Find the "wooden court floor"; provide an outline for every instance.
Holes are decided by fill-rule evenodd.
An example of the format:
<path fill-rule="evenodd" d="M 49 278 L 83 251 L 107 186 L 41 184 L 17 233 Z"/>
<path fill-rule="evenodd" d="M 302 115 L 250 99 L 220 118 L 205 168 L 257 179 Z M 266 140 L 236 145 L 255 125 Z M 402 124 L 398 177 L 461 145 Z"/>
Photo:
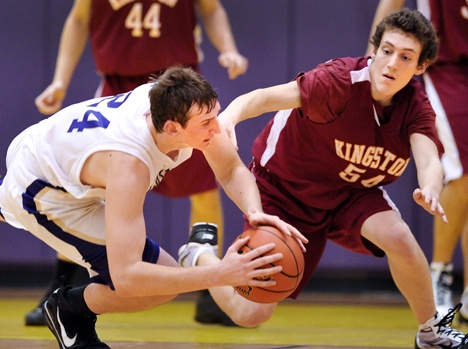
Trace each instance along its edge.
<path fill-rule="evenodd" d="M 253 329 L 236 328 L 213 325 L 201 325 L 193 320 L 195 296 L 180 297 L 172 302 L 149 311 L 129 314 L 117 314 L 103 315 L 98 318 L 97 329 L 100 338 L 114 349 L 135 348 L 147 349 L 151 348 L 178 349 L 206 348 L 221 349 L 273 349 L 300 348 L 323 349 L 349 349 L 368 348 L 381 349 L 412 348 L 417 326 L 407 305 L 399 297 L 396 302 L 392 297 L 364 295 L 341 298 L 335 295 L 308 294 L 295 301 L 285 301 L 279 305 L 273 318 L 263 325 Z M 24 327 L 24 315 L 35 306 L 39 295 L 17 290 L 10 289 L 6 292 L 0 291 L 0 349 L 6 348 L 53 349 L 58 347 L 54 337 L 46 327 Z"/>

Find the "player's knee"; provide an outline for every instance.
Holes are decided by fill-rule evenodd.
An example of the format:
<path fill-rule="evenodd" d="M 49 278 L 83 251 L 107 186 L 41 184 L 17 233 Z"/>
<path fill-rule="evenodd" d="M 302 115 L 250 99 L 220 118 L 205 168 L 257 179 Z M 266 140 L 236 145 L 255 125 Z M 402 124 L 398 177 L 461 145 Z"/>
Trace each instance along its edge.
<path fill-rule="evenodd" d="M 384 241 L 382 248 L 388 255 L 402 254 L 410 258 L 412 254 L 416 252 L 417 248 L 417 243 L 415 239 L 408 226 L 403 222 L 401 223 L 395 224 L 387 230 L 386 237 L 387 237 Z"/>
<path fill-rule="evenodd" d="M 253 303 L 259 306 L 253 306 L 247 311 L 241 311 L 237 312 L 231 316 L 232 321 L 240 326 L 249 328 L 256 327 L 260 326 L 271 318 L 274 312 L 275 306 L 274 304 L 263 304 Z"/>

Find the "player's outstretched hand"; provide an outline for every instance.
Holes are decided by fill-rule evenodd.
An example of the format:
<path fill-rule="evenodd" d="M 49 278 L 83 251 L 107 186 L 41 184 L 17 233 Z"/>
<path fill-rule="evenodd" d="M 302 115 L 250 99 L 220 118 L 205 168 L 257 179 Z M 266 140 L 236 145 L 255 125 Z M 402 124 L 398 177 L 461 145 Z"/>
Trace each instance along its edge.
<path fill-rule="evenodd" d="M 427 211 L 433 215 L 437 215 L 442 218 L 443 222 L 448 223 L 448 220 L 446 216 L 445 212 L 443 208 L 440 204 L 438 195 L 434 194 L 428 189 L 422 190 L 418 188 L 414 190 L 413 195 L 415 202 L 421 206 Z"/>
<path fill-rule="evenodd" d="M 263 277 L 279 273 L 282 269 L 281 265 L 274 266 L 270 266 L 275 262 L 281 259 L 284 256 L 280 253 L 265 256 L 263 255 L 275 247 L 274 243 L 263 245 L 246 253 L 239 253 L 239 250 L 248 242 L 249 237 L 241 239 L 237 239 L 229 248 L 220 263 L 221 275 L 224 284 L 234 286 L 245 285 L 265 287 L 273 286 L 277 283 L 275 280 Z"/>

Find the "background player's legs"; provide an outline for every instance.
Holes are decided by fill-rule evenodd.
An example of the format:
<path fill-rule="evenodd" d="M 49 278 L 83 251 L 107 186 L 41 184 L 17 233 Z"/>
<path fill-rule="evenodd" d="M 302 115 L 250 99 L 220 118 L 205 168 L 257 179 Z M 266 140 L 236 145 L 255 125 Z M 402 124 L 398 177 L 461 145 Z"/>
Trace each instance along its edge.
<path fill-rule="evenodd" d="M 445 314 L 453 305 L 451 286 L 453 281 L 452 270 L 453 268 L 452 263 L 454 252 L 459 240 L 460 236 L 468 234 L 467 230 L 468 212 L 468 175 L 452 181 L 451 181 L 443 188 L 440 198 L 440 202 L 446 213 L 450 224 L 446 224 L 437 216 L 434 221 L 434 241 L 433 256 L 431 266 L 431 270 L 433 281 L 434 294 L 438 311 Z M 468 259 L 468 246 L 463 246 L 464 258 Z M 465 314 L 468 318 L 468 305 L 465 305 L 460 313 Z M 468 285 L 468 277 L 465 277 L 465 289 Z M 463 272 L 467 273 L 467 267 L 465 267 Z M 468 240 L 465 236 L 464 240 Z"/>
<path fill-rule="evenodd" d="M 442 272 L 439 278 L 434 278 L 434 271 L 433 274 L 434 290 L 436 299 L 436 304 L 439 311 L 446 311 L 453 306 L 451 286 L 452 282 L 452 275 L 451 275 L 453 255 L 459 239 L 461 238 L 461 243 L 464 261 L 464 290 L 461 301 L 464 305 L 460 310 L 460 322 L 468 324 L 468 177 L 466 175 L 458 179 L 451 181 L 443 188 L 440 199 L 441 204 L 444 208 L 450 223 L 445 225 L 440 218 L 436 218 L 434 222 L 434 244 L 433 257 L 431 265 L 431 269 L 439 268 Z"/>
<path fill-rule="evenodd" d="M 89 279 L 87 276 L 83 276 L 88 273 L 84 268 L 78 265 L 59 253 L 57 253 L 57 258 L 55 263 L 54 274 L 47 287 L 46 291 L 35 308 L 30 311 L 25 317 L 25 325 L 30 326 L 45 326 L 46 323 L 42 313 L 42 306 L 53 291 L 62 286 L 66 285 L 70 285 L 80 271 L 82 271 L 83 279 L 83 283 Z"/>

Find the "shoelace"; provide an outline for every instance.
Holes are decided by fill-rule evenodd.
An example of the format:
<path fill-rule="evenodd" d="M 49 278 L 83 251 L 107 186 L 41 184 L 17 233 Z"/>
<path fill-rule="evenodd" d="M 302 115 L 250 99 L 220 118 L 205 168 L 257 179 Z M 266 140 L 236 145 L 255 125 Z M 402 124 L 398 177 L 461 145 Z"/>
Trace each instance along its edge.
<path fill-rule="evenodd" d="M 450 327 L 456 314 L 460 309 L 462 307 L 462 303 L 458 303 L 454 308 L 450 309 L 446 315 L 442 318 L 440 322 L 433 326 L 438 327 L 437 333 L 441 333 L 451 337 L 456 338 L 462 337 L 461 342 L 457 348 L 462 348 L 466 344 L 468 344 L 468 334 L 464 335 L 464 334 Z"/>

